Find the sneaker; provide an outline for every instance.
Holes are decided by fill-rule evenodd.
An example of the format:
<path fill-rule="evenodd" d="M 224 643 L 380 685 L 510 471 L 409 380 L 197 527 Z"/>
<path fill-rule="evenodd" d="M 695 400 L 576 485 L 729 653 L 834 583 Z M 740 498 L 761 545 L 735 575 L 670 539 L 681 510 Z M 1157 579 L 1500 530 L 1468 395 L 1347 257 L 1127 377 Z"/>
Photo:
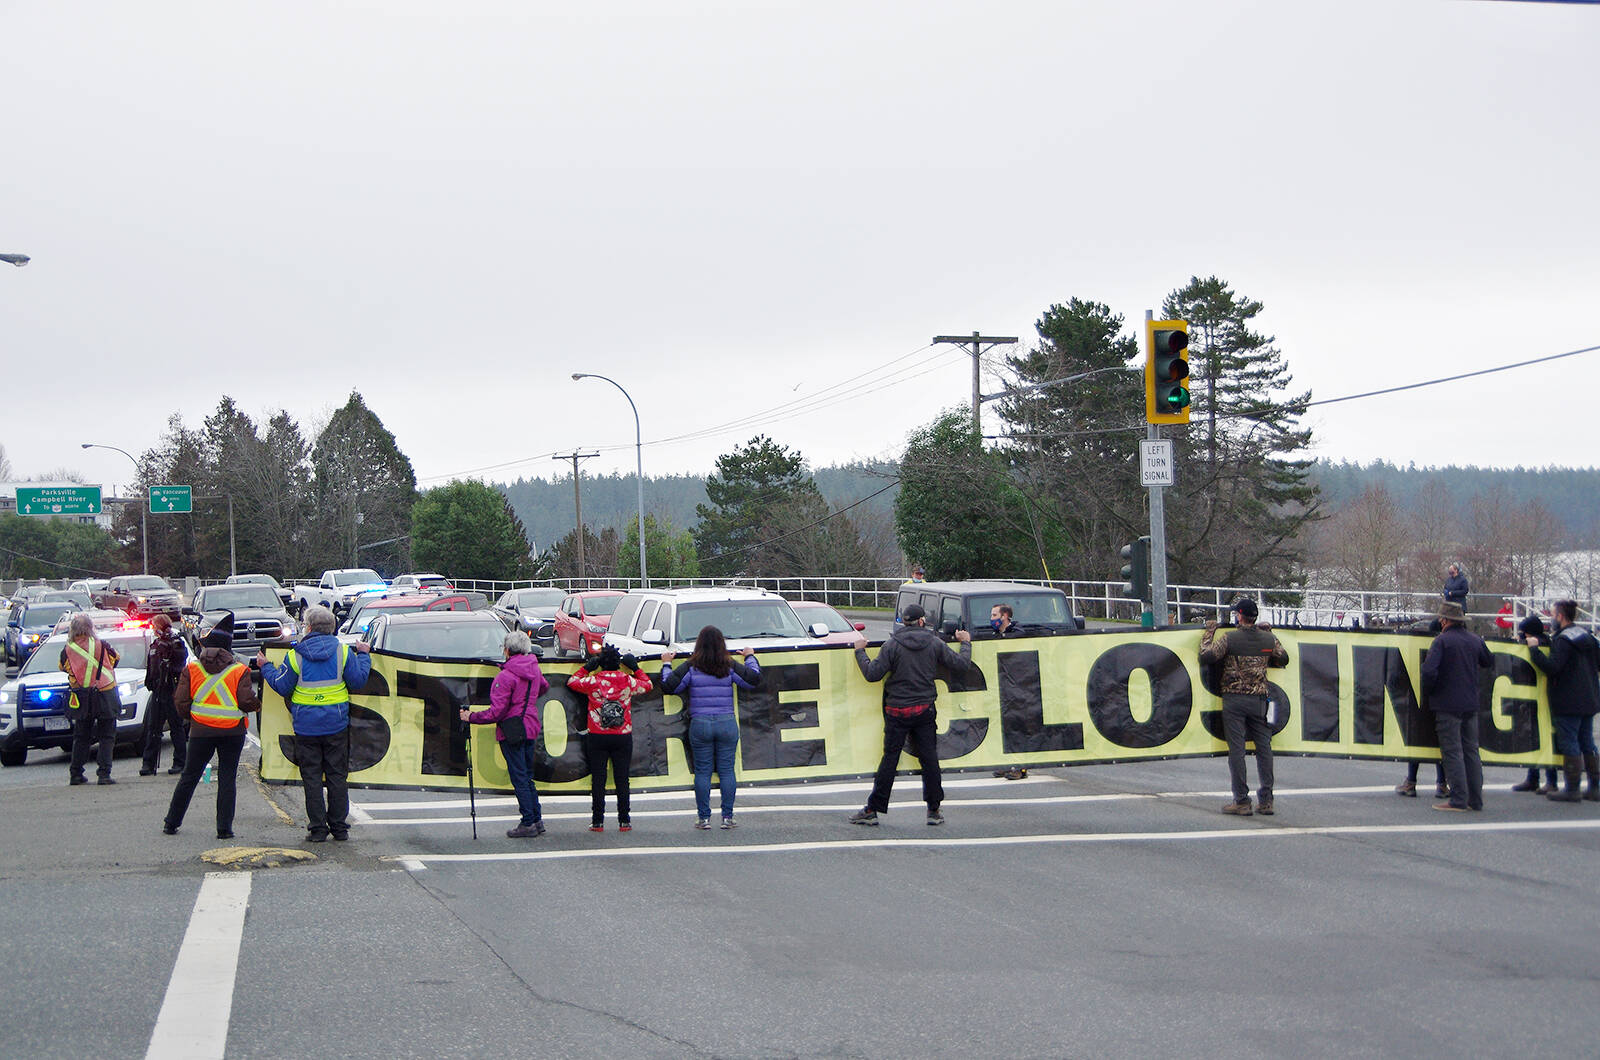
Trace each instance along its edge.
<path fill-rule="evenodd" d="M 697 819 L 695 826 L 697 830 L 709 830 L 711 826 L 709 817 L 702 817 Z"/>
<path fill-rule="evenodd" d="M 1273 800 L 1265 800 L 1259 801 L 1255 809 L 1255 813 L 1261 815 L 1274 815 L 1275 812 Z"/>
<path fill-rule="evenodd" d="M 1452 812 L 1467 812 L 1467 807 L 1454 805 L 1448 802 L 1440 802 L 1432 805 L 1432 809 L 1437 811 Z"/>
<path fill-rule="evenodd" d="M 218 839 L 230 840 L 235 838 L 235 833 L 231 830 L 220 830 L 216 833 Z"/>
<path fill-rule="evenodd" d="M 590 832 L 604 832 L 604 827 L 603 823 L 595 823 L 588 827 Z"/>
<path fill-rule="evenodd" d="M 930 808 L 927 814 L 926 823 L 930 826 L 936 826 L 943 825 L 945 821 L 944 815 L 936 808 Z"/>
<path fill-rule="evenodd" d="M 69 786 L 74 786 L 86 784 L 87 780 L 85 776 L 71 776 L 69 779 Z"/>
<path fill-rule="evenodd" d="M 1437 798 L 1446 799 L 1450 798 L 1450 789 L 1448 783 L 1441 782 L 1436 785 L 1435 794 Z"/>
<path fill-rule="evenodd" d="M 1395 791 L 1397 795 L 1408 797 L 1417 797 L 1416 785 L 1413 781 L 1407 780 L 1396 786 Z"/>
<path fill-rule="evenodd" d="M 163 824 L 162 831 L 164 835 L 176 835 L 178 832 L 178 828 L 170 825 Z"/>
<path fill-rule="evenodd" d="M 726 816 L 721 819 L 721 829 L 726 830 L 732 829 L 736 827 L 736 825 L 733 817 L 729 816 Z"/>
<path fill-rule="evenodd" d="M 1024 767 L 1017 767 L 1004 772 L 1004 779 L 1011 781 L 1025 779 L 1028 775 L 1028 770 Z"/>
<path fill-rule="evenodd" d="M 1252 806 L 1249 800 L 1245 800 L 1227 803 L 1221 808 L 1221 812 L 1225 814 L 1248 817 L 1253 815 L 1253 811 Z"/>
<path fill-rule="evenodd" d="M 544 833 L 541 824 L 535 823 L 527 825 L 520 825 L 505 832 L 508 838 L 535 838 Z"/>
<path fill-rule="evenodd" d="M 853 814 L 848 818 L 848 822 L 854 824 L 868 826 L 876 826 L 879 824 L 877 812 L 865 808 Z"/>
<path fill-rule="evenodd" d="M 632 829 L 631 823 L 625 821 L 623 822 L 619 822 L 618 829 L 619 832 L 630 832 Z"/>

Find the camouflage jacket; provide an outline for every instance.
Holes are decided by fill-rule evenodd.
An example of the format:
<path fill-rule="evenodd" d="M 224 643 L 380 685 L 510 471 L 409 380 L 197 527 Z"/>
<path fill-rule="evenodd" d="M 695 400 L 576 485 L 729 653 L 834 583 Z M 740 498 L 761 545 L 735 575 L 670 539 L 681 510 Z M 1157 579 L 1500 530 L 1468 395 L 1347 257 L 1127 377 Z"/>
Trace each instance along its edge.
<path fill-rule="evenodd" d="M 1232 694 L 1264 696 L 1268 694 L 1267 671 L 1269 667 L 1286 667 L 1288 662 L 1287 652 L 1272 632 L 1249 626 L 1220 631 L 1208 629 L 1203 633 L 1200 649 L 1201 660 L 1222 663 L 1220 690 L 1223 694 Z"/>

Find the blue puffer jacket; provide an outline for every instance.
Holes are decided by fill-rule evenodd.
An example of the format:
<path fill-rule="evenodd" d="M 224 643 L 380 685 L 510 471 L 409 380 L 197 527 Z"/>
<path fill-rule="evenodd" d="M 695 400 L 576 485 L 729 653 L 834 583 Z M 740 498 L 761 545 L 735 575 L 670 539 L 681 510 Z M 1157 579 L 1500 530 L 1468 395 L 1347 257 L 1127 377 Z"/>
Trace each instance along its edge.
<path fill-rule="evenodd" d="M 349 702 L 318 705 L 297 705 L 290 699 L 299 678 L 286 662 L 281 666 L 268 662 L 260 668 L 265 681 L 288 702 L 293 719 L 294 733 L 303 736 L 324 736 L 343 732 L 348 726 Z M 303 638 L 291 648 L 299 657 L 300 674 L 308 681 L 330 680 L 338 674 L 339 639 L 330 633 L 312 633 Z M 351 648 L 341 676 L 348 691 L 357 692 L 364 686 L 370 673 L 369 655 Z"/>
<path fill-rule="evenodd" d="M 664 693 L 678 695 L 684 698 L 690 717 L 734 714 L 734 683 L 748 690 L 756 689 L 761 679 L 760 666 L 752 656 L 746 664 L 730 661 L 730 673 L 719 679 L 685 663 L 670 672 L 664 666 L 661 671 L 660 685 Z"/>

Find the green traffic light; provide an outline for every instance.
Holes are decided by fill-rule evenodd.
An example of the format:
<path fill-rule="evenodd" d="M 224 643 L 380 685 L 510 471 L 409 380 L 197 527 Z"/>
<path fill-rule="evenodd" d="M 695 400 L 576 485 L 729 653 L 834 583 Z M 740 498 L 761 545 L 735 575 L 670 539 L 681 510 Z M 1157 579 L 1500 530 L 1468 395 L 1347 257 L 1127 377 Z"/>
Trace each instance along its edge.
<path fill-rule="evenodd" d="M 1164 401 L 1169 411 L 1177 412 L 1190 405 L 1190 393 L 1186 388 L 1179 386 L 1168 390 L 1164 397 Z"/>

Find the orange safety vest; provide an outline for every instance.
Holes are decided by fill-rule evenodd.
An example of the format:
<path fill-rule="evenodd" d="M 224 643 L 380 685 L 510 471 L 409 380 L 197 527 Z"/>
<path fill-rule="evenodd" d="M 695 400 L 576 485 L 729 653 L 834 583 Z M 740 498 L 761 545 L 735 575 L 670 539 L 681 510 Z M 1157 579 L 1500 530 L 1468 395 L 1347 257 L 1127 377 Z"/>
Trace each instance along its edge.
<path fill-rule="evenodd" d="M 248 716 L 238 706 L 238 685 L 248 673 L 248 667 L 236 662 L 217 674 L 208 674 L 198 662 L 191 661 L 186 668 L 191 695 L 190 717 L 192 722 L 219 728 L 234 728 Z"/>

